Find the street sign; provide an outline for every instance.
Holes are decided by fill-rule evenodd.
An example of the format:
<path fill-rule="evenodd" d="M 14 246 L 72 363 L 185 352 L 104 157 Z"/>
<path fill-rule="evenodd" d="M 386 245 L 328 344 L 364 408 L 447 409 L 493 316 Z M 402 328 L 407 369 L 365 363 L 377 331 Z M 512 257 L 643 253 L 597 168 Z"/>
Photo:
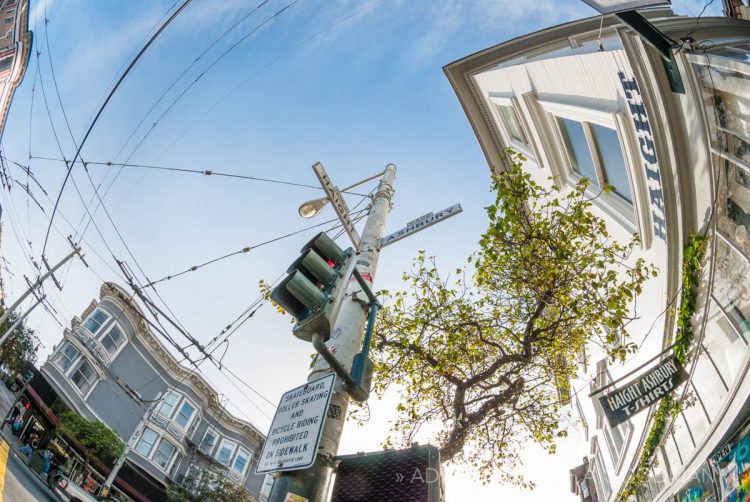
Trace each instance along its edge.
<path fill-rule="evenodd" d="M 687 375 L 682 365 L 675 356 L 669 356 L 628 384 L 599 398 L 600 404 L 612 428 L 627 420 L 632 416 L 646 409 L 667 395 L 687 379 Z"/>
<path fill-rule="evenodd" d="M 422 230 L 439 222 L 462 212 L 461 204 L 456 204 L 452 206 L 436 213 L 431 212 L 407 223 L 406 227 L 385 237 L 381 241 L 381 248 L 385 247 L 414 233 Z"/>
<path fill-rule="evenodd" d="M 332 373 L 324 377 L 293 389 L 285 393 L 281 398 L 271 425 L 256 468 L 256 474 L 304 469 L 310 467 L 314 462 L 336 375 Z"/>
<path fill-rule="evenodd" d="M 353 224 L 349 216 L 349 209 L 345 201 L 338 188 L 334 186 L 321 163 L 318 162 L 313 165 L 313 169 L 319 181 L 334 209 L 342 224 L 344 229 L 348 235 L 354 246 L 355 250 L 359 251 L 360 245 L 360 237 Z"/>

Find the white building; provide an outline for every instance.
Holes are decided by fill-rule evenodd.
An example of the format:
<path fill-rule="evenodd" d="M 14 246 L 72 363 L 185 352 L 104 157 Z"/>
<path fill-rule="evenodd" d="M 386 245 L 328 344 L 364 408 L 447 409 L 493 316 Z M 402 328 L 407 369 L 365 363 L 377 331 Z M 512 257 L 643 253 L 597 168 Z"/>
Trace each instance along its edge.
<path fill-rule="evenodd" d="M 584 464 L 572 470 L 572 488 L 585 501 L 619 500 L 634 471 L 643 464 L 648 479 L 637 488 L 637 500 L 750 500 L 750 435 L 745 435 L 750 409 L 750 349 L 750 54 L 750 22 L 735 19 L 678 17 L 666 9 L 641 11 L 655 27 L 675 42 L 690 36 L 695 42 L 673 52 L 671 69 L 656 49 L 613 15 L 581 20 L 520 37 L 458 60 L 444 68 L 491 167 L 501 167 L 500 154 L 509 146 L 529 157 L 526 167 L 538 182 L 548 186 L 552 175 L 560 186 L 573 184 L 581 177 L 591 178 L 593 194 L 606 182 L 616 189 L 595 199 L 595 210 L 608 221 L 610 232 L 624 241 L 637 232 L 642 242 L 639 255 L 660 269 L 659 277 L 649 281 L 637 301 L 638 320 L 628 327 L 633 340 L 642 347 L 622 365 L 610 365 L 599 349 L 592 347 L 582 365 L 571 405 L 580 418 Z M 692 327 L 694 335 L 685 366 L 690 379 L 672 394 L 685 406 L 658 438 L 654 456 L 640 460 L 659 404 L 611 428 L 596 397 L 588 394 L 644 364 L 673 344 L 677 331 L 677 314 L 681 306 L 683 249 L 692 234 L 707 234 L 707 250 Z M 616 384 L 615 388 L 625 387 L 635 374 Z"/>

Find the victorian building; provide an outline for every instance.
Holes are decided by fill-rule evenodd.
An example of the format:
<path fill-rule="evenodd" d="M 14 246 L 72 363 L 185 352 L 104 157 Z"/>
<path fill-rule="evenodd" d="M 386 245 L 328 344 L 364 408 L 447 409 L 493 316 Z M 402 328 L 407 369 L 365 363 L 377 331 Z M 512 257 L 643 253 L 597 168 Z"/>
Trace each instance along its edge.
<path fill-rule="evenodd" d="M 639 500 L 750 500 L 750 438 L 747 427 L 750 410 L 750 349 L 750 23 L 738 19 L 677 17 L 668 8 L 641 11 L 669 47 L 663 53 L 615 15 L 585 19 L 519 37 L 447 65 L 445 70 L 492 170 L 503 169 L 503 152 L 510 147 L 527 156 L 526 169 L 541 185 L 557 184 L 563 191 L 583 177 L 588 178 L 595 212 L 607 221 L 610 232 L 622 242 L 637 233 L 641 243 L 637 256 L 659 267 L 659 277 L 649 281 L 634 303 L 639 318 L 627 330 L 640 348 L 622 364 L 612 364 L 598 347 L 592 346 L 581 356 L 580 379 L 571 383 L 570 411 L 579 417 L 582 465 L 571 465 L 571 488 L 584 501 Z M 620 390 L 621 404 L 630 398 L 629 386 L 645 374 L 672 377 L 668 364 L 676 356 L 685 370 L 685 381 L 640 413 L 612 422 L 599 396 Z M 698 276 L 691 276 L 695 249 L 706 245 Z M 660 403 L 667 397 L 679 405 L 678 411 L 664 410 Z M 685 291 L 697 285 L 697 297 L 693 303 Z M 601 193 L 606 183 L 614 190 Z"/>
<path fill-rule="evenodd" d="M 121 287 L 107 282 L 101 288 L 100 299 L 92 302 L 79 319 L 75 317 L 50 356 L 40 369 L 47 382 L 68 407 L 89 419 L 98 419 L 119 433 L 126 441 L 132 437 L 131 446 L 123 471 L 126 479 L 118 479 L 114 484 L 128 497 L 144 500 L 158 500 L 169 483 L 181 481 L 192 470 L 212 470 L 226 477 L 228 481 L 245 487 L 257 498 L 265 479 L 253 473 L 264 436 L 255 426 L 230 414 L 217 393 L 199 373 L 180 364 L 148 327 L 139 308 Z M 139 486 L 151 484 L 153 489 L 132 493 L 134 472 L 140 477 Z"/>

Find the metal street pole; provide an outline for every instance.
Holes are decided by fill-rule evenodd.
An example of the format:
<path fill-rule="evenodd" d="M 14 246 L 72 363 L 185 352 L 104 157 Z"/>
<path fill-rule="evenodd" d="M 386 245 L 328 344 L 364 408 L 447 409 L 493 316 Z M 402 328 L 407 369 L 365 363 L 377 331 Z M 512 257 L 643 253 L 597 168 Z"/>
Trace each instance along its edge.
<path fill-rule="evenodd" d="M 301 496 L 312 502 L 325 502 L 334 468 L 334 458 L 337 454 L 350 398 L 341 381 L 337 380 L 323 429 L 315 464 L 308 469 L 281 473 L 275 482 L 268 500 L 272 502 L 285 502 L 288 493 Z M 357 257 L 356 267 L 368 285 L 372 285 L 377 266 L 386 219 L 391 209 L 396 166 L 389 163 L 374 195 L 371 208 L 361 236 L 359 253 Z M 350 371 L 354 357 L 360 350 L 368 311 L 365 296 L 352 276 L 346 291 L 347 297 L 342 306 L 327 345 L 330 352 Z M 317 379 L 333 371 L 322 357 L 316 356 L 308 381 Z"/>
<path fill-rule="evenodd" d="M 80 253 L 80 247 L 74 246 L 74 250 L 56 265 L 52 268 L 27 289 L 15 303 L 6 310 L 0 318 L 0 326 L 5 321 L 10 314 L 12 312 L 40 285 L 72 257 Z"/>
<path fill-rule="evenodd" d="M 100 496 L 108 496 L 112 486 L 120 470 L 123 465 L 130 450 L 132 449 L 144 430 L 154 409 L 155 404 L 161 396 L 157 396 L 153 403 L 149 407 L 147 412 L 138 424 L 127 443 L 125 445 L 122 455 L 118 458 L 109 474 L 101 486 L 99 493 Z"/>

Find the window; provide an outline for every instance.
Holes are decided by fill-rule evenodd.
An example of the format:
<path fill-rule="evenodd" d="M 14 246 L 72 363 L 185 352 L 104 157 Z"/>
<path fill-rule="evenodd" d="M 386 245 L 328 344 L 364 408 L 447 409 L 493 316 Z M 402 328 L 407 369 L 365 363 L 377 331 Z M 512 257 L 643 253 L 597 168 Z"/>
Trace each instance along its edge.
<path fill-rule="evenodd" d="M 72 366 L 75 360 L 79 356 L 79 351 L 74 345 L 69 342 L 63 342 L 63 343 L 57 354 L 54 359 L 54 362 L 65 372 Z"/>
<path fill-rule="evenodd" d="M 576 394 L 575 401 L 575 406 L 581 422 L 581 428 L 583 429 L 584 437 L 588 442 L 589 434 L 589 430 L 585 415 L 582 408 L 580 401 Z"/>
<path fill-rule="evenodd" d="M 177 415 L 174 420 L 182 429 L 186 428 L 195 410 L 193 406 L 186 400 L 182 404 Z"/>
<path fill-rule="evenodd" d="M 611 494 L 611 487 L 606 469 L 598 447 L 598 443 L 595 441 L 593 445 L 594 454 L 594 458 L 590 465 L 591 465 L 590 469 L 593 474 L 597 492 L 600 496 L 600 500 L 607 500 Z"/>
<path fill-rule="evenodd" d="M 168 474 L 172 478 L 174 478 L 177 471 L 178 470 L 183 458 L 182 454 L 178 452 L 176 455 Z"/>
<path fill-rule="evenodd" d="M 620 461 L 624 458 L 623 454 L 627 443 L 634 428 L 630 421 L 624 422 L 613 428 L 610 425 L 601 407 L 599 400 L 593 399 L 596 415 L 597 428 L 602 430 L 615 470 L 619 472 L 620 466 Z M 598 387 L 604 386 L 612 381 L 611 376 L 607 368 L 607 359 L 597 362 Z"/>
<path fill-rule="evenodd" d="M 235 459 L 232 467 L 237 473 L 244 474 L 250 458 L 250 453 L 244 449 L 240 448 Z"/>
<path fill-rule="evenodd" d="M 7 24 L 11 23 L 15 20 L 14 19 L 13 17 L 7 17 L 6 19 L 5 17 L 4 23 Z"/>
<path fill-rule="evenodd" d="M 515 110 L 512 106 L 502 105 L 497 105 L 498 111 L 505 126 L 512 139 L 524 145 L 528 143 L 522 130 Z"/>
<path fill-rule="evenodd" d="M 121 332 L 117 325 L 114 325 L 109 331 L 109 332 L 102 337 L 101 342 L 107 352 L 111 355 L 115 353 L 125 342 L 125 337 Z"/>
<path fill-rule="evenodd" d="M 216 460 L 222 464 L 228 466 L 236 448 L 236 444 L 232 442 L 227 440 L 223 440 L 219 449 L 216 454 Z"/>
<path fill-rule="evenodd" d="M 84 359 L 70 377 L 72 381 L 81 392 L 84 393 L 92 386 L 95 377 L 94 375 L 94 371 L 90 363 Z"/>
<path fill-rule="evenodd" d="M 170 392 L 164 396 L 163 400 L 159 408 L 159 413 L 167 417 L 171 417 L 176 404 L 179 399 L 179 395 L 173 392 Z"/>
<path fill-rule="evenodd" d="M 110 316 L 100 309 L 96 309 L 83 323 L 83 327 L 87 329 L 91 334 L 96 334 L 109 317 Z"/>
<path fill-rule="evenodd" d="M 136 447 L 136 451 L 144 456 L 148 457 L 151 450 L 158 436 L 158 434 L 153 429 L 146 428 L 143 432 L 139 441 Z"/>
<path fill-rule="evenodd" d="M 176 449 L 174 445 L 167 440 L 162 438 L 157 449 L 156 450 L 153 457 L 154 462 L 162 468 L 166 469 Z"/>
<path fill-rule="evenodd" d="M 581 122 L 567 118 L 557 118 L 558 124 L 573 172 L 583 178 L 589 179 L 592 185 L 598 188 L 602 188 L 607 184 L 613 187 L 615 193 L 627 202 L 632 204 L 633 199 L 627 172 L 627 168 L 616 130 L 602 125 L 585 122 Z"/>
<path fill-rule="evenodd" d="M 200 444 L 199 449 L 204 453 L 208 455 L 212 453 L 217 441 L 217 436 L 216 431 L 212 429 L 208 429 L 205 434 Z"/>

